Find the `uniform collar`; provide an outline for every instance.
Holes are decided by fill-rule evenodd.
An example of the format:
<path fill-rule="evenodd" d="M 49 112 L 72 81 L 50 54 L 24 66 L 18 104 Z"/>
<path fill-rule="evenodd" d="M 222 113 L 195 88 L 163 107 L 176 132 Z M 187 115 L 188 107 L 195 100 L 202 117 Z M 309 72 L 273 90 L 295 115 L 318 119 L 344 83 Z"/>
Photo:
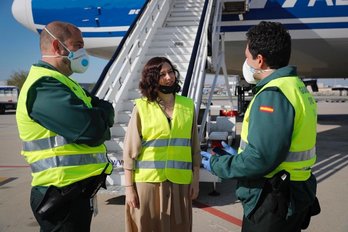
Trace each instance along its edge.
<path fill-rule="evenodd" d="M 34 66 L 36 66 L 45 68 L 49 69 L 60 72 L 55 68 L 55 67 L 48 63 L 44 61 L 40 60 L 39 60 L 37 64 L 34 64 Z"/>
<path fill-rule="evenodd" d="M 294 66 L 286 66 L 276 70 L 271 74 L 257 83 L 253 90 L 252 90 L 254 94 L 258 92 L 262 87 L 271 81 L 279 78 L 291 76 L 296 76 L 297 74 L 297 68 Z"/>

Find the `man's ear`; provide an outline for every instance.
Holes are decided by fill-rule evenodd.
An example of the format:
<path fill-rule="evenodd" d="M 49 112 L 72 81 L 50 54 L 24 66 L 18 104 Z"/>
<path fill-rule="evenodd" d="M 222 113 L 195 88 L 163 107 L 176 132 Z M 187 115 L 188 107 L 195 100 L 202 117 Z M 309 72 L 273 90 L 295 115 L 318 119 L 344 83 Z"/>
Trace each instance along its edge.
<path fill-rule="evenodd" d="M 59 41 L 56 39 L 55 38 L 52 42 L 52 49 L 55 54 L 62 55 L 60 49 L 59 45 Z"/>
<path fill-rule="evenodd" d="M 267 69 L 267 63 L 266 65 L 264 57 L 260 54 L 258 54 L 256 58 L 258 62 L 257 65 L 259 66 L 256 68 L 261 69 Z"/>

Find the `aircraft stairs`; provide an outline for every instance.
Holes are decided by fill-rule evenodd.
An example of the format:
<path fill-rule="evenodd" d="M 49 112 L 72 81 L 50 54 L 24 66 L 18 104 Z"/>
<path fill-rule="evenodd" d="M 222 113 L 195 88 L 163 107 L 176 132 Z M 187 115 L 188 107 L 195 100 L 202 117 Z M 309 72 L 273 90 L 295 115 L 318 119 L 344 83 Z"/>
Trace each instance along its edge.
<path fill-rule="evenodd" d="M 134 99 L 139 98 L 140 94 L 138 89 L 138 85 L 141 75 L 141 71 L 145 63 L 151 58 L 157 56 L 164 56 L 171 60 L 178 70 L 180 74 L 180 79 L 183 83 L 182 94 L 193 99 L 196 106 L 196 113 L 198 114 L 201 103 L 201 97 L 204 84 L 205 72 L 207 57 L 208 38 L 207 34 L 209 25 L 213 12 L 213 1 L 205 0 L 151 0 L 146 3 L 133 24 L 121 42 L 112 58 L 104 70 L 93 91 L 99 97 L 112 102 L 115 109 L 115 123 L 111 130 L 112 139 L 106 142 L 109 158 L 112 162 L 114 167 L 113 173 L 108 177 L 107 181 L 109 185 L 120 186 L 124 185 L 124 178 L 122 164 L 122 160 L 123 142 L 127 127 L 134 104 Z M 215 175 L 212 182 L 219 181 Z"/>

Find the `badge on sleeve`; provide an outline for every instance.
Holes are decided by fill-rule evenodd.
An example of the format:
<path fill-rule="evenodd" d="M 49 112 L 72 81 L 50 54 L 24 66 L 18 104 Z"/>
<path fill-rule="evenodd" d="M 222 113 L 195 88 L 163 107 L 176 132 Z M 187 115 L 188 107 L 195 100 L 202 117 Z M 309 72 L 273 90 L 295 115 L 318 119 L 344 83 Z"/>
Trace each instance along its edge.
<path fill-rule="evenodd" d="M 274 108 L 270 106 L 260 106 L 259 109 L 261 112 L 272 113 L 274 112 Z"/>

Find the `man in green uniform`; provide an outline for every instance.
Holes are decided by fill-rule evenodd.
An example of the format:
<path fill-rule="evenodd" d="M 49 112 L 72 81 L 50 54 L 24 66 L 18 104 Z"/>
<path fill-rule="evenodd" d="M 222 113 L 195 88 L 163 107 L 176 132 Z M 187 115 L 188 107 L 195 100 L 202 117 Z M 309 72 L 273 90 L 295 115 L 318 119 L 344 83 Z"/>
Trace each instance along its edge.
<path fill-rule="evenodd" d="M 73 73 L 83 73 L 87 69 L 89 60 L 84 48 L 84 43 L 81 32 L 76 26 L 62 22 L 52 22 L 43 29 L 40 35 L 40 46 L 42 58 L 38 63 L 33 65 L 23 86 L 19 97 L 16 118 L 20 137 L 23 143 L 22 154 L 31 167 L 32 173 L 31 207 L 42 231 L 90 231 L 90 226 L 93 210 L 92 199 L 100 187 L 105 185 L 106 175 L 111 173 L 112 166 L 107 159 L 104 141 L 110 139 L 110 128 L 114 122 L 114 110 L 112 104 L 91 95 L 76 82 L 68 77 Z"/>
<path fill-rule="evenodd" d="M 320 209 L 316 196 L 316 179 L 310 171 L 316 160 L 316 155 L 315 151 L 317 114 L 316 103 L 297 74 L 294 66 L 288 66 L 291 52 L 291 36 L 280 23 L 270 22 L 262 22 L 247 31 L 247 45 L 245 51 L 246 60 L 243 66 L 243 75 L 247 82 L 257 85 L 253 88 L 254 96 L 245 114 L 242 127 L 240 148 L 237 155 L 212 155 L 206 152 L 202 152 L 202 165 L 214 174 L 222 178 L 234 178 L 238 180 L 236 194 L 242 203 L 244 212 L 242 232 L 298 232 L 307 227 L 311 215 L 317 214 Z"/>

